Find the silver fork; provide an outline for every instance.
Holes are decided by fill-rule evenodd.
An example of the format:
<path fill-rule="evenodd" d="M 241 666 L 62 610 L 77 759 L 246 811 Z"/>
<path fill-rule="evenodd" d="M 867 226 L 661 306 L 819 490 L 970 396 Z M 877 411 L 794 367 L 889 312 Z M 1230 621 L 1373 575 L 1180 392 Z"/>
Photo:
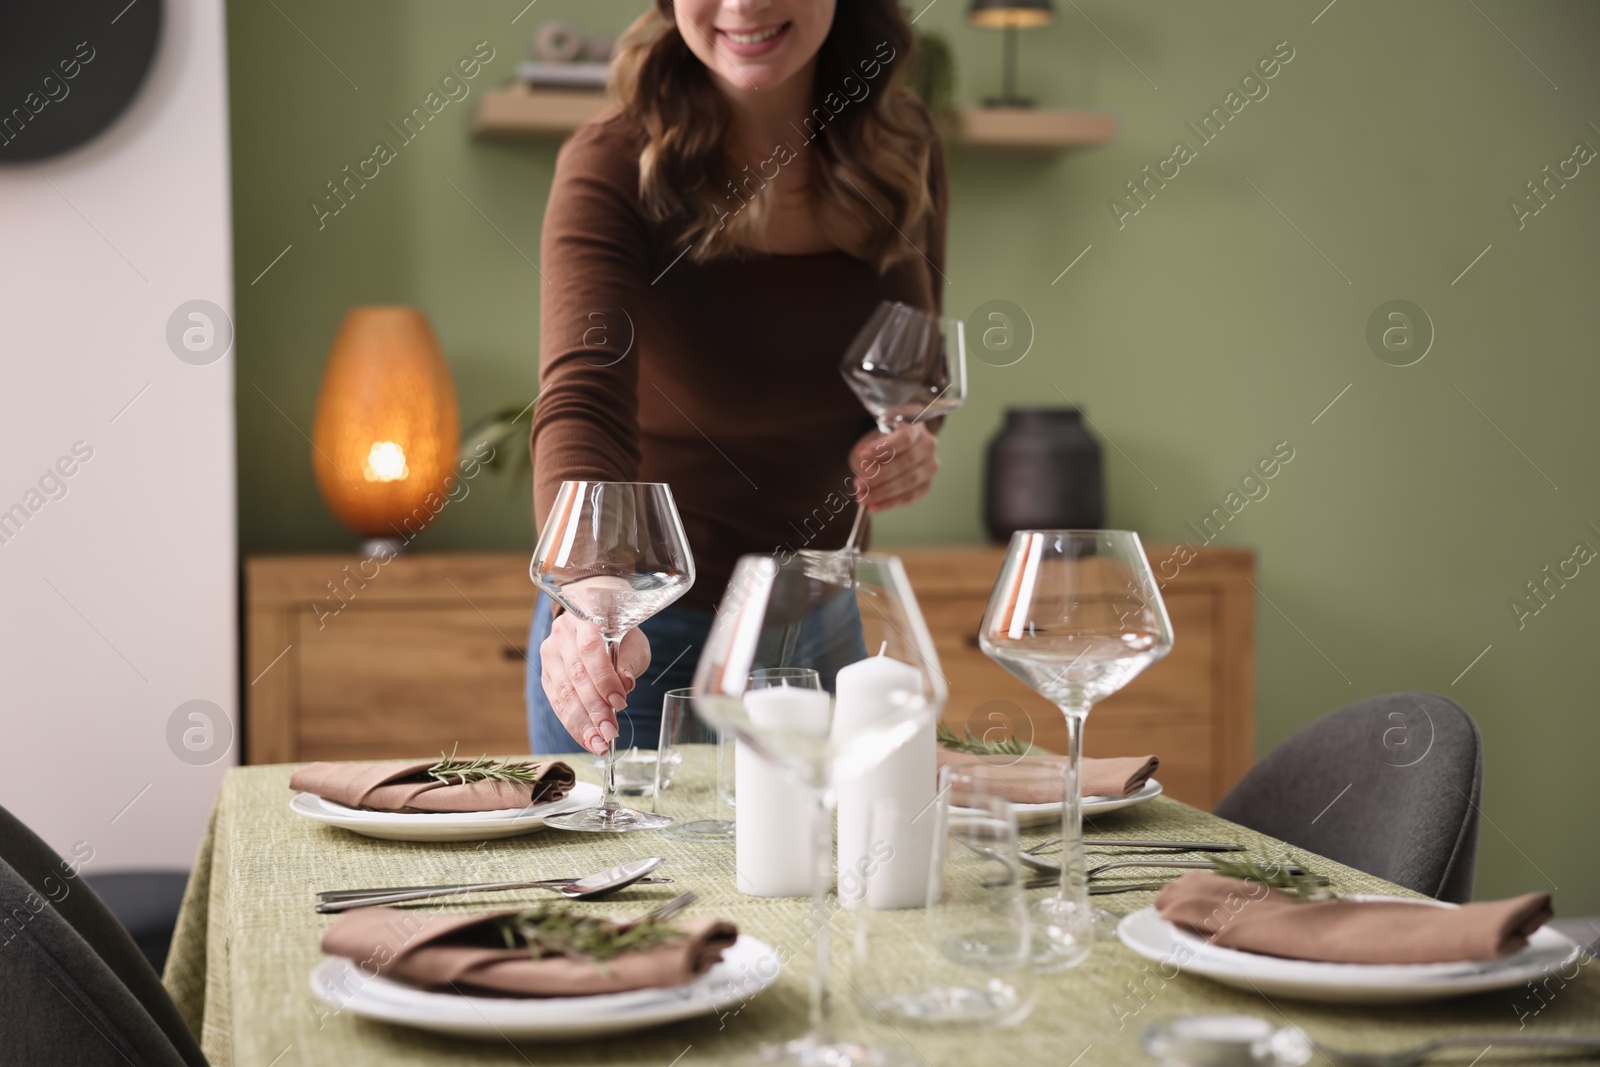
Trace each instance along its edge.
<path fill-rule="evenodd" d="M 697 900 L 697 894 L 691 890 L 684 893 L 648 912 L 642 919 L 651 919 L 660 920 L 665 919 L 682 910 Z"/>
<path fill-rule="evenodd" d="M 1453 1035 L 1400 1051 L 1384 1053 L 1358 1053 L 1334 1049 L 1320 1043 L 1314 1043 L 1314 1047 L 1336 1067 L 1417 1067 L 1436 1052 L 1446 1049 L 1505 1046 L 1573 1049 L 1592 1055 L 1600 1054 L 1600 1035 L 1536 1035 L 1521 1033 Z"/>

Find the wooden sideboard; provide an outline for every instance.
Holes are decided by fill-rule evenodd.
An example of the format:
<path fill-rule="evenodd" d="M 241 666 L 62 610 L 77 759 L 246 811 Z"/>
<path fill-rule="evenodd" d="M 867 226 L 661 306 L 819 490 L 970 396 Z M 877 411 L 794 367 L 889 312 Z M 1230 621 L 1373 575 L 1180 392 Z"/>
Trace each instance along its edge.
<path fill-rule="evenodd" d="M 462 752 L 515 753 L 528 749 L 523 696 L 524 658 L 533 597 L 525 554 L 417 553 L 381 563 L 344 555 L 258 556 L 246 561 L 246 757 L 250 763 L 428 756 L 459 742 Z M 1245 549 L 1205 549 L 1162 586 L 1177 638 L 1171 654 L 1093 712 L 1085 737 L 1089 755 L 1156 753 L 1163 761 L 1158 776 L 1173 796 L 1208 809 L 1249 766 L 1253 757 L 1253 555 Z M 952 694 L 945 718 L 958 730 L 969 721 L 976 733 L 1005 724 L 1049 749 L 1065 745 L 1060 713 L 981 654 L 975 635 L 1004 550 L 987 546 L 899 549 L 936 643 Z M 1161 546 L 1150 546 L 1153 561 L 1171 554 Z"/>

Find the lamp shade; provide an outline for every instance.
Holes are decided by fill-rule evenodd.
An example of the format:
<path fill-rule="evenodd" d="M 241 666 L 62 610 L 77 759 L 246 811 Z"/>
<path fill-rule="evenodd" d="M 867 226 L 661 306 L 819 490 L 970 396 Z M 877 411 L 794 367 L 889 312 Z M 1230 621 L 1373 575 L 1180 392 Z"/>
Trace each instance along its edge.
<path fill-rule="evenodd" d="M 969 9 L 969 21 L 974 25 L 991 28 L 1034 28 L 1049 24 L 1053 17 L 1053 7 L 1050 0 L 973 0 Z"/>
<path fill-rule="evenodd" d="M 323 377 L 313 429 L 313 467 L 318 486 L 331 510 L 349 528 L 368 537 L 407 538 L 415 535 L 442 507 L 446 480 L 455 466 L 459 444 L 458 408 L 448 369 L 427 317 L 417 309 L 399 306 L 355 307 L 348 312 L 335 339 Z"/>

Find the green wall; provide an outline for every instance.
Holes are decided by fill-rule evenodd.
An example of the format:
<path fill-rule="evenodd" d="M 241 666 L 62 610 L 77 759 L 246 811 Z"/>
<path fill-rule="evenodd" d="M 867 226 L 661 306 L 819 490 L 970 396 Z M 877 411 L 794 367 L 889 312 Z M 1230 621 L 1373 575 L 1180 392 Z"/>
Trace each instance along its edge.
<path fill-rule="evenodd" d="M 1258 549 L 1259 747 L 1264 751 L 1325 710 L 1370 694 L 1413 687 L 1449 694 L 1478 716 L 1488 751 L 1478 893 L 1491 896 L 1554 885 L 1563 913 L 1600 912 L 1592 785 L 1600 738 L 1600 656 L 1594 655 L 1600 567 L 1586 567 L 1520 628 L 1509 601 L 1581 541 L 1600 550 L 1595 286 L 1600 215 L 1600 165 L 1588 164 L 1521 230 L 1507 202 L 1581 140 L 1600 149 L 1599 8 L 1578 2 L 1378 3 L 1363 0 L 1216 3 L 1079 1 L 1022 42 L 1023 86 L 1047 105 L 1115 111 L 1121 132 L 1111 147 L 1035 155 L 954 149 L 947 308 L 964 315 L 991 298 L 1021 305 L 1037 330 L 1031 354 L 1013 367 L 973 366 L 970 403 L 947 423 L 940 485 L 924 504 L 882 522 L 886 541 L 977 540 L 982 450 L 1006 405 L 1072 400 L 1083 405 L 1105 438 L 1111 523 L 1174 539 L 1223 500 L 1252 462 L 1287 440 L 1295 457 L 1219 538 Z M 568 17 L 593 30 L 621 27 L 639 0 L 542 0 L 512 24 L 524 2 L 278 2 L 229 5 L 238 326 L 241 535 L 245 552 L 343 548 L 354 543 L 325 510 L 311 480 L 307 441 L 322 362 L 345 307 L 374 301 L 416 303 L 434 318 L 468 419 L 535 390 L 539 228 L 556 146 L 473 141 L 467 123 L 481 90 L 508 78 L 538 20 Z M 464 103 L 453 103 L 321 231 L 307 203 L 484 39 L 498 51 Z M 1107 204 L 1145 164 L 1157 164 L 1252 66 L 1286 40 L 1295 58 L 1122 229 Z M 485 475 L 466 500 L 447 509 L 418 548 L 529 548 L 527 488 Z M 986 95 L 998 82 L 999 40 L 964 26 L 962 0 L 936 0 L 918 24 L 946 32 L 957 54 L 963 101 Z M 1428 356 L 1408 368 L 1380 362 L 1364 339 L 1369 315 L 1392 298 L 1421 304 L 1437 332 Z"/>

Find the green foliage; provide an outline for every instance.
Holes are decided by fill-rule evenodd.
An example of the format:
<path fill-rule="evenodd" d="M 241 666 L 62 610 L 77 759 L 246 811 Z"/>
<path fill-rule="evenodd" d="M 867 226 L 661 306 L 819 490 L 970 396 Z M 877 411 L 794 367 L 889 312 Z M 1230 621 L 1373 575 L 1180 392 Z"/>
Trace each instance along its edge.
<path fill-rule="evenodd" d="M 958 736 L 945 722 L 941 721 L 936 726 L 936 738 L 938 743 L 947 748 L 980 756 L 995 755 L 1028 755 L 1032 746 L 1013 737 L 994 741 L 990 741 L 974 736 L 969 726 L 964 729 L 964 736 Z"/>
<path fill-rule="evenodd" d="M 527 947 L 534 958 L 558 955 L 574 959 L 602 963 L 627 953 L 645 950 L 685 937 L 683 931 L 650 917 L 628 924 L 619 924 L 609 919 L 583 914 L 555 904 L 547 904 L 496 920 L 506 948 Z"/>
<path fill-rule="evenodd" d="M 953 134 L 959 123 L 959 113 L 955 105 L 956 73 L 953 52 L 946 38 L 935 30 L 918 32 L 906 84 L 921 99 L 945 134 Z"/>
<path fill-rule="evenodd" d="M 485 415 L 469 426 L 462 436 L 460 458 L 464 461 L 475 460 L 492 472 L 512 471 L 514 486 L 532 473 L 532 461 L 528 446 L 529 420 L 533 407 L 533 403 L 515 402 L 504 406 Z M 494 451 L 486 461 L 480 458 L 481 448 L 486 445 Z"/>
<path fill-rule="evenodd" d="M 1218 857 L 1212 860 L 1217 873 L 1224 876 L 1254 882 L 1275 888 L 1283 889 L 1309 900 L 1330 899 L 1333 895 L 1329 889 L 1330 880 L 1290 861 L 1263 864 L 1252 860 Z"/>
<path fill-rule="evenodd" d="M 496 763 L 485 754 L 473 759 L 460 759 L 456 757 L 457 744 L 449 756 L 441 755 L 441 759 L 426 770 L 427 775 L 447 785 L 463 785 L 483 781 L 511 782 L 532 784 L 539 780 L 539 764 L 530 762 L 513 762 L 508 759 Z"/>

